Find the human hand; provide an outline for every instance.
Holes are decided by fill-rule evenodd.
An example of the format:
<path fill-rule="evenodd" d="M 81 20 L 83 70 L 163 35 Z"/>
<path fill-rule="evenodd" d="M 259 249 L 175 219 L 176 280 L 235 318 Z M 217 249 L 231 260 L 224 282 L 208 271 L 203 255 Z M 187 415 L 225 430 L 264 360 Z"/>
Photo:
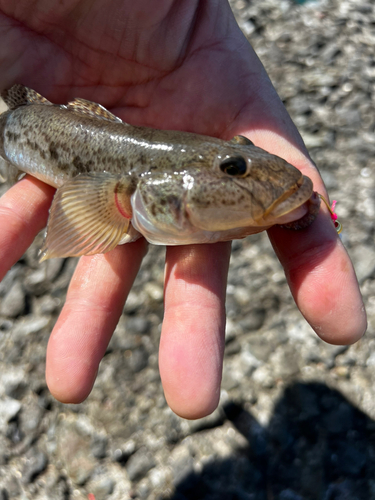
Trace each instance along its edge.
<path fill-rule="evenodd" d="M 185 130 L 229 139 L 237 134 L 246 135 L 257 145 L 284 158 L 313 180 L 315 190 L 326 196 L 322 180 L 308 156 L 300 137 L 269 81 L 263 68 L 239 29 L 225 0 L 209 0 L 197 3 L 172 0 L 138 0 L 87 0 L 59 2 L 53 0 L 21 1 L 0 0 L 0 89 L 8 88 L 17 82 L 35 89 L 53 102 L 64 103 L 77 96 L 101 103 L 126 122 L 158 128 Z M 218 404 L 224 343 L 225 314 L 224 303 L 230 244 L 221 243 L 167 248 L 165 291 L 165 311 L 159 357 L 161 378 L 168 403 L 175 412 L 187 418 L 197 418 L 211 412 Z M 65 305 L 51 335 L 47 353 L 47 383 L 55 397 L 64 402 L 80 402 L 90 393 L 100 361 L 118 320 L 146 248 L 146 242 L 142 239 L 134 243 L 120 246 L 107 254 L 81 258 L 70 285 Z M 324 207 L 313 225 L 300 233 L 275 227 L 268 231 L 276 252 L 285 269 L 292 293 L 300 310 L 321 338 L 332 343 L 343 344 L 355 342 L 365 331 L 366 319 L 353 268 Z M 25 251 L 38 231 L 45 226 L 54 189 L 27 176 L 8 191 L 0 201 L 0 279 Z"/>

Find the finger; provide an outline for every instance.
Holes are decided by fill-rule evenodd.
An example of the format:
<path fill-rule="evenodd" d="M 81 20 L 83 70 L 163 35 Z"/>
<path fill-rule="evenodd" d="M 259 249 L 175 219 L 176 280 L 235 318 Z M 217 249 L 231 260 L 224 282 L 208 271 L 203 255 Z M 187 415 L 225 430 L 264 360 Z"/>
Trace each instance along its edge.
<path fill-rule="evenodd" d="M 322 339 L 333 344 L 350 344 L 361 338 L 367 327 L 366 315 L 358 284 L 351 261 L 336 232 L 326 208 L 323 205 L 317 218 L 309 228 L 296 232 L 276 227 L 269 230 L 269 236 L 280 261 L 283 265 L 290 288 L 297 305 L 308 322 Z M 299 169 L 313 181 L 314 190 L 328 198 L 323 182 L 316 168 L 307 156 L 303 147 L 297 146 L 294 138 L 296 130 L 289 118 L 285 120 L 286 127 L 282 130 L 280 117 L 286 112 L 280 107 L 277 121 L 272 130 L 261 130 L 253 122 L 253 129 L 247 132 L 257 145 L 281 157 Z"/>
<path fill-rule="evenodd" d="M 220 393 L 225 325 L 225 299 L 226 281 L 230 252 L 230 243 L 221 243 L 213 245 L 194 245 L 183 247 L 168 247 L 165 286 L 165 314 L 160 345 L 159 364 L 161 377 L 166 398 L 172 410 L 184 418 L 199 418 L 212 412 L 218 404 Z"/>
<path fill-rule="evenodd" d="M 36 235 L 47 224 L 48 209 L 52 201 L 55 189 L 32 177 L 27 176 L 9 189 L 0 199 L 0 281 L 13 264 L 21 257 L 32 242 Z"/>
<path fill-rule="evenodd" d="M 85 399 L 91 391 L 99 365 L 121 314 L 127 296 L 135 278 L 140 264 L 147 248 L 145 240 L 141 239 L 134 243 L 118 246 L 113 251 L 80 259 L 69 287 L 65 304 L 51 335 L 47 350 L 46 373 L 47 383 L 52 394 L 59 400 L 66 403 L 78 403 Z"/>
<path fill-rule="evenodd" d="M 293 296 L 299 308 L 306 319 L 319 336 L 324 340 L 333 344 L 350 344 L 361 338 L 367 328 L 366 315 L 354 270 L 349 257 L 346 252 L 327 213 L 321 211 L 317 218 L 309 228 L 297 232 L 275 227 L 269 231 L 271 241 L 283 267 Z"/>
<path fill-rule="evenodd" d="M 284 268 L 286 276 L 294 298 L 299 308 L 306 319 L 321 338 L 326 341 L 335 344 L 349 344 L 355 342 L 364 334 L 367 324 L 365 311 L 354 269 L 347 253 L 338 236 L 327 209 L 323 205 L 317 218 L 309 228 L 301 231 L 295 231 L 274 227 L 269 232 L 269 236 L 280 261 Z M 315 191 L 327 197 L 326 191 L 322 180 L 318 172 L 309 159 L 283 139 L 274 146 L 279 155 L 298 168 L 312 179 Z"/>

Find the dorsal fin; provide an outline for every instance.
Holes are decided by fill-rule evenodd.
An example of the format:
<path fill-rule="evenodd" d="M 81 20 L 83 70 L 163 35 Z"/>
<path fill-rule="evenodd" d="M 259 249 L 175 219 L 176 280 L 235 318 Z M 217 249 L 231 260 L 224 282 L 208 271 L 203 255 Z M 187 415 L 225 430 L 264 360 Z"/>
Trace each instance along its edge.
<path fill-rule="evenodd" d="M 29 88 L 19 84 L 15 84 L 10 89 L 2 91 L 1 96 L 7 106 L 12 110 L 18 107 L 26 105 L 35 104 L 44 104 L 51 105 L 52 103 L 43 97 L 35 91 Z"/>
<path fill-rule="evenodd" d="M 122 122 L 122 120 L 110 112 L 103 106 L 94 102 L 81 98 L 76 98 L 65 106 L 67 109 L 95 117 L 111 121 L 118 122 Z"/>
<path fill-rule="evenodd" d="M 235 135 L 229 142 L 231 143 L 241 145 L 247 145 L 254 146 L 253 142 L 248 139 L 248 138 L 241 135 Z"/>

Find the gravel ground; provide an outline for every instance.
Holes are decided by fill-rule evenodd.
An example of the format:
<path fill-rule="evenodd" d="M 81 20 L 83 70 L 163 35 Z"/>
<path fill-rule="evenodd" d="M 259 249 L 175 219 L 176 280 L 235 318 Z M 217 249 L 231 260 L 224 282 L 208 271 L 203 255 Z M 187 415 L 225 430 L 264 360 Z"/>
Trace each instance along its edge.
<path fill-rule="evenodd" d="M 66 500 L 73 499 L 122 500 L 127 499 L 174 500 L 375 500 L 375 252 L 373 243 L 375 211 L 375 122 L 374 111 L 375 89 L 375 9 L 372 0 L 328 0 L 295 4 L 288 0 L 238 1 L 231 3 L 239 23 L 257 51 L 321 171 L 332 198 L 339 200 L 338 213 L 344 227 L 343 239 L 354 262 L 365 300 L 369 318 L 368 335 L 352 347 L 329 346 L 318 339 L 300 315 L 289 293 L 284 274 L 264 234 L 234 242 L 227 297 L 228 322 L 221 405 L 210 417 L 189 422 L 176 416 L 165 403 L 158 372 L 157 355 L 163 308 L 163 248 L 151 247 L 100 368 L 96 384 L 88 400 L 80 405 L 62 405 L 52 398 L 43 379 L 47 338 L 63 303 L 67 287 L 76 263 L 75 259 L 47 261 L 39 265 L 36 258 L 40 237 L 0 284 L 0 499 Z"/>

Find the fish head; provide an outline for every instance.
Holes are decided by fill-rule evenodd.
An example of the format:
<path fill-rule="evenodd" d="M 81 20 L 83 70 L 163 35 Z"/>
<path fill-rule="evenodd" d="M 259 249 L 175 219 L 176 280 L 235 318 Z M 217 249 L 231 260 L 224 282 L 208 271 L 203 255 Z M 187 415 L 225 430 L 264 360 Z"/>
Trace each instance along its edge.
<path fill-rule="evenodd" d="M 173 172 L 147 176 L 142 180 L 132 198 L 133 212 L 133 224 L 151 243 L 179 244 L 239 238 L 262 231 L 276 224 L 289 224 L 304 217 L 308 211 L 308 201 L 313 195 L 312 181 L 298 170 L 284 160 L 250 144 L 237 144 L 222 141 L 208 147 L 206 152 L 202 148 L 199 155 L 186 161 L 183 167 Z"/>
<path fill-rule="evenodd" d="M 301 218 L 306 212 L 305 203 L 309 200 L 313 193 L 312 181 L 296 168 L 280 158 L 252 145 L 247 146 L 243 145 L 234 146 L 230 145 L 223 150 L 217 153 L 212 163 L 212 169 L 209 182 L 207 172 L 197 173 L 185 199 L 185 207 L 190 221 L 195 227 L 215 231 L 224 231 L 240 227 L 257 229 L 270 227 L 276 224 L 285 224 Z"/>

